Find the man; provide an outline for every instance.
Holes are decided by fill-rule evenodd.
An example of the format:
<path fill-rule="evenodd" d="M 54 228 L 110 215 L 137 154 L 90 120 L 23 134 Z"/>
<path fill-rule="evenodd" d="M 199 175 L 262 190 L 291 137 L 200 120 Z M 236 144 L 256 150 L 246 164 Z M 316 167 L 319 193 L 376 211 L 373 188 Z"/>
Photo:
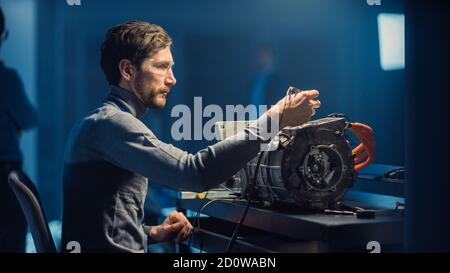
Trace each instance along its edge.
<path fill-rule="evenodd" d="M 78 242 L 82 252 L 146 252 L 147 238 L 152 241 L 165 241 L 174 238 L 177 243 L 187 238 L 192 233 L 192 226 L 182 213 L 172 212 L 162 225 L 149 227 L 141 224 L 143 216 L 143 204 L 146 195 L 148 180 L 174 188 L 179 188 L 199 192 L 216 186 L 230 177 L 259 152 L 260 146 L 264 139 L 258 134 L 258 128 L 267 124 L 271 117 L 282 116 L 281 126 L 297 125 L 306 122 L 321 103 L 313 99 L 319 95 L 317 91 L 306 92 L 291 97 L 289 101 L 282 99 L 277 105 L 260 117 L 258 121 L 239 133 L 242 140 L 226 139 L 193 155 L 160 141 L 139 119 L 144 113 L 147 107 L 160 108 L 165 106 L 167 96 L 176 82 L 172 69 L 173 59 L 170 48 L 172 39 L 160 26 L 138 21 L 131 21 L 111 28 L 107 33 L 101 49 L 101 65 L 111 87 L 111 91 L 101 106 L 75 126 L 69 138 L 65 160 L 64 183 L 64 206 L 62 240 L 62 250 L 71 241 Z M 255 140 L 250 140 L 250 136 L 254 136 Z"/>
<path fill-rule="evenodd" d="M 8 175 L 13 170 L 21 168 L 23 155 L 20 150 L 19 140 L 21 132 L 35 126 L 37 122 L 36 111 L 27 98 L 22 82 L 16 71 L 5 66 L 0 59 L 0 214 L 2 218 L 0 222 L 0 252 L 25 252 L 26 227 L 27 227 L 24 215 L 15 195 L 10 188 L 8 184 Z M 7 32 L 5 28 L 3 12 L 0 7 L 0 46 L 7 36 Z"/>

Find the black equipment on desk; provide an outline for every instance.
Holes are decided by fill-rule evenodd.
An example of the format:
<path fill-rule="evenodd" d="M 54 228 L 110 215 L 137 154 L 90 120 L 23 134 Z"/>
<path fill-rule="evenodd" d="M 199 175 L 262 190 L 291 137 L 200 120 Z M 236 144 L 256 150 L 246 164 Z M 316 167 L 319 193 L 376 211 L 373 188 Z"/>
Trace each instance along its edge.
<path fill-rule="evenodd" d="M 285 128 L 278 133 L 279 144 L 277 150 L 262 153 L 256 182 L 251 199 L 262 201 L 266 204 L 281 203 L 293 204 L 303 209 L 310 209 L 319 210 L 330 207 L 339 200 L 353 183 L 356 177 L 355 166 L 361 167 L 361 158 L 370 160 L 361 155 L 361 149 L 358 149 L 360 153 L 355 153 L 357 148 L 352 150 L 345 132 L 351 124 L 343 117 L 334 116 L 311 121 L 301 126 Z M 225 183 L 226 187 L 236 190 L 248 198 L 250 186 L 253 182 L 258 156 L 253 159 L 231 179 Z"/>

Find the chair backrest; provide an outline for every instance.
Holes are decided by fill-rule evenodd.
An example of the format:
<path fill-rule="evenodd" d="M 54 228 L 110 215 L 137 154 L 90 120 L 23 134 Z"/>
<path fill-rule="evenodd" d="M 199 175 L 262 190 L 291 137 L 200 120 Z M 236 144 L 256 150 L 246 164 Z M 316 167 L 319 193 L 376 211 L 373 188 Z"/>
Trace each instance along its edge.
<path fill-rule="evenodd" d="M 21 206 L 26 219 L 30 228 L 37 252 L 40 253 L 55 253 L 57 252 L 47 221 L 45 214 L 43 210 L 38 191 L 32 181 L 20 170 L 14 170 L 10 172 L 8 181 L 11 188 L 15 194 Z"/>

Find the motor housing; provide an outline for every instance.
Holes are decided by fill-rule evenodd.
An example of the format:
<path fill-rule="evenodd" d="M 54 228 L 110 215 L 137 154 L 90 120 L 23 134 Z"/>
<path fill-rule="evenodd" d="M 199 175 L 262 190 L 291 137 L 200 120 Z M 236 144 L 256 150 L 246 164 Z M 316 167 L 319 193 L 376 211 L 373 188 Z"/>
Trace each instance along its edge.
<path fill-rule="evenodd" d="M 308 122 L 301 126 L 284 128 L 277 134 L 278 146 L 277 150 L 262 152 L 245 165 L 226 185 L 240 192 L 244 197 L 248 198 L 251 184 L 254 178 L 258 157 L 261 156 L 261 161 L 255 186 L 253 190 L 252 200 L 264 201 L 265 204 L 286 203 L 293 204 L 300 208 L 307 209 L 323 209 L 331 206 L 339 200 L 353 183 L 356 177 L 354 158 L 351 147 L 345 133 L 348 123 L 344 117 L 328 117 Z"/>

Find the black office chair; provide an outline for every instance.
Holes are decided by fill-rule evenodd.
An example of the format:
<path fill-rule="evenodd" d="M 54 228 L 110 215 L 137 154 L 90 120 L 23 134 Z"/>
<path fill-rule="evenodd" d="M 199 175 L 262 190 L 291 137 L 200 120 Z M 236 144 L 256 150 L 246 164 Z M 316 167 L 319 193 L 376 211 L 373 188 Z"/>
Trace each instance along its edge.
<path fill-rule="evenodd" d="M 39 194 L 35 186 L 29 178 L 21 171 L 17 170 L 14 170 L 10 172 L 8 181 L 11 188 L 15 194 L 21 206 L 26 219 L 30 228 L 37 252 L 40 253 L 55 253 L 57 252 L 47 221 L 40 199 Z"/>

